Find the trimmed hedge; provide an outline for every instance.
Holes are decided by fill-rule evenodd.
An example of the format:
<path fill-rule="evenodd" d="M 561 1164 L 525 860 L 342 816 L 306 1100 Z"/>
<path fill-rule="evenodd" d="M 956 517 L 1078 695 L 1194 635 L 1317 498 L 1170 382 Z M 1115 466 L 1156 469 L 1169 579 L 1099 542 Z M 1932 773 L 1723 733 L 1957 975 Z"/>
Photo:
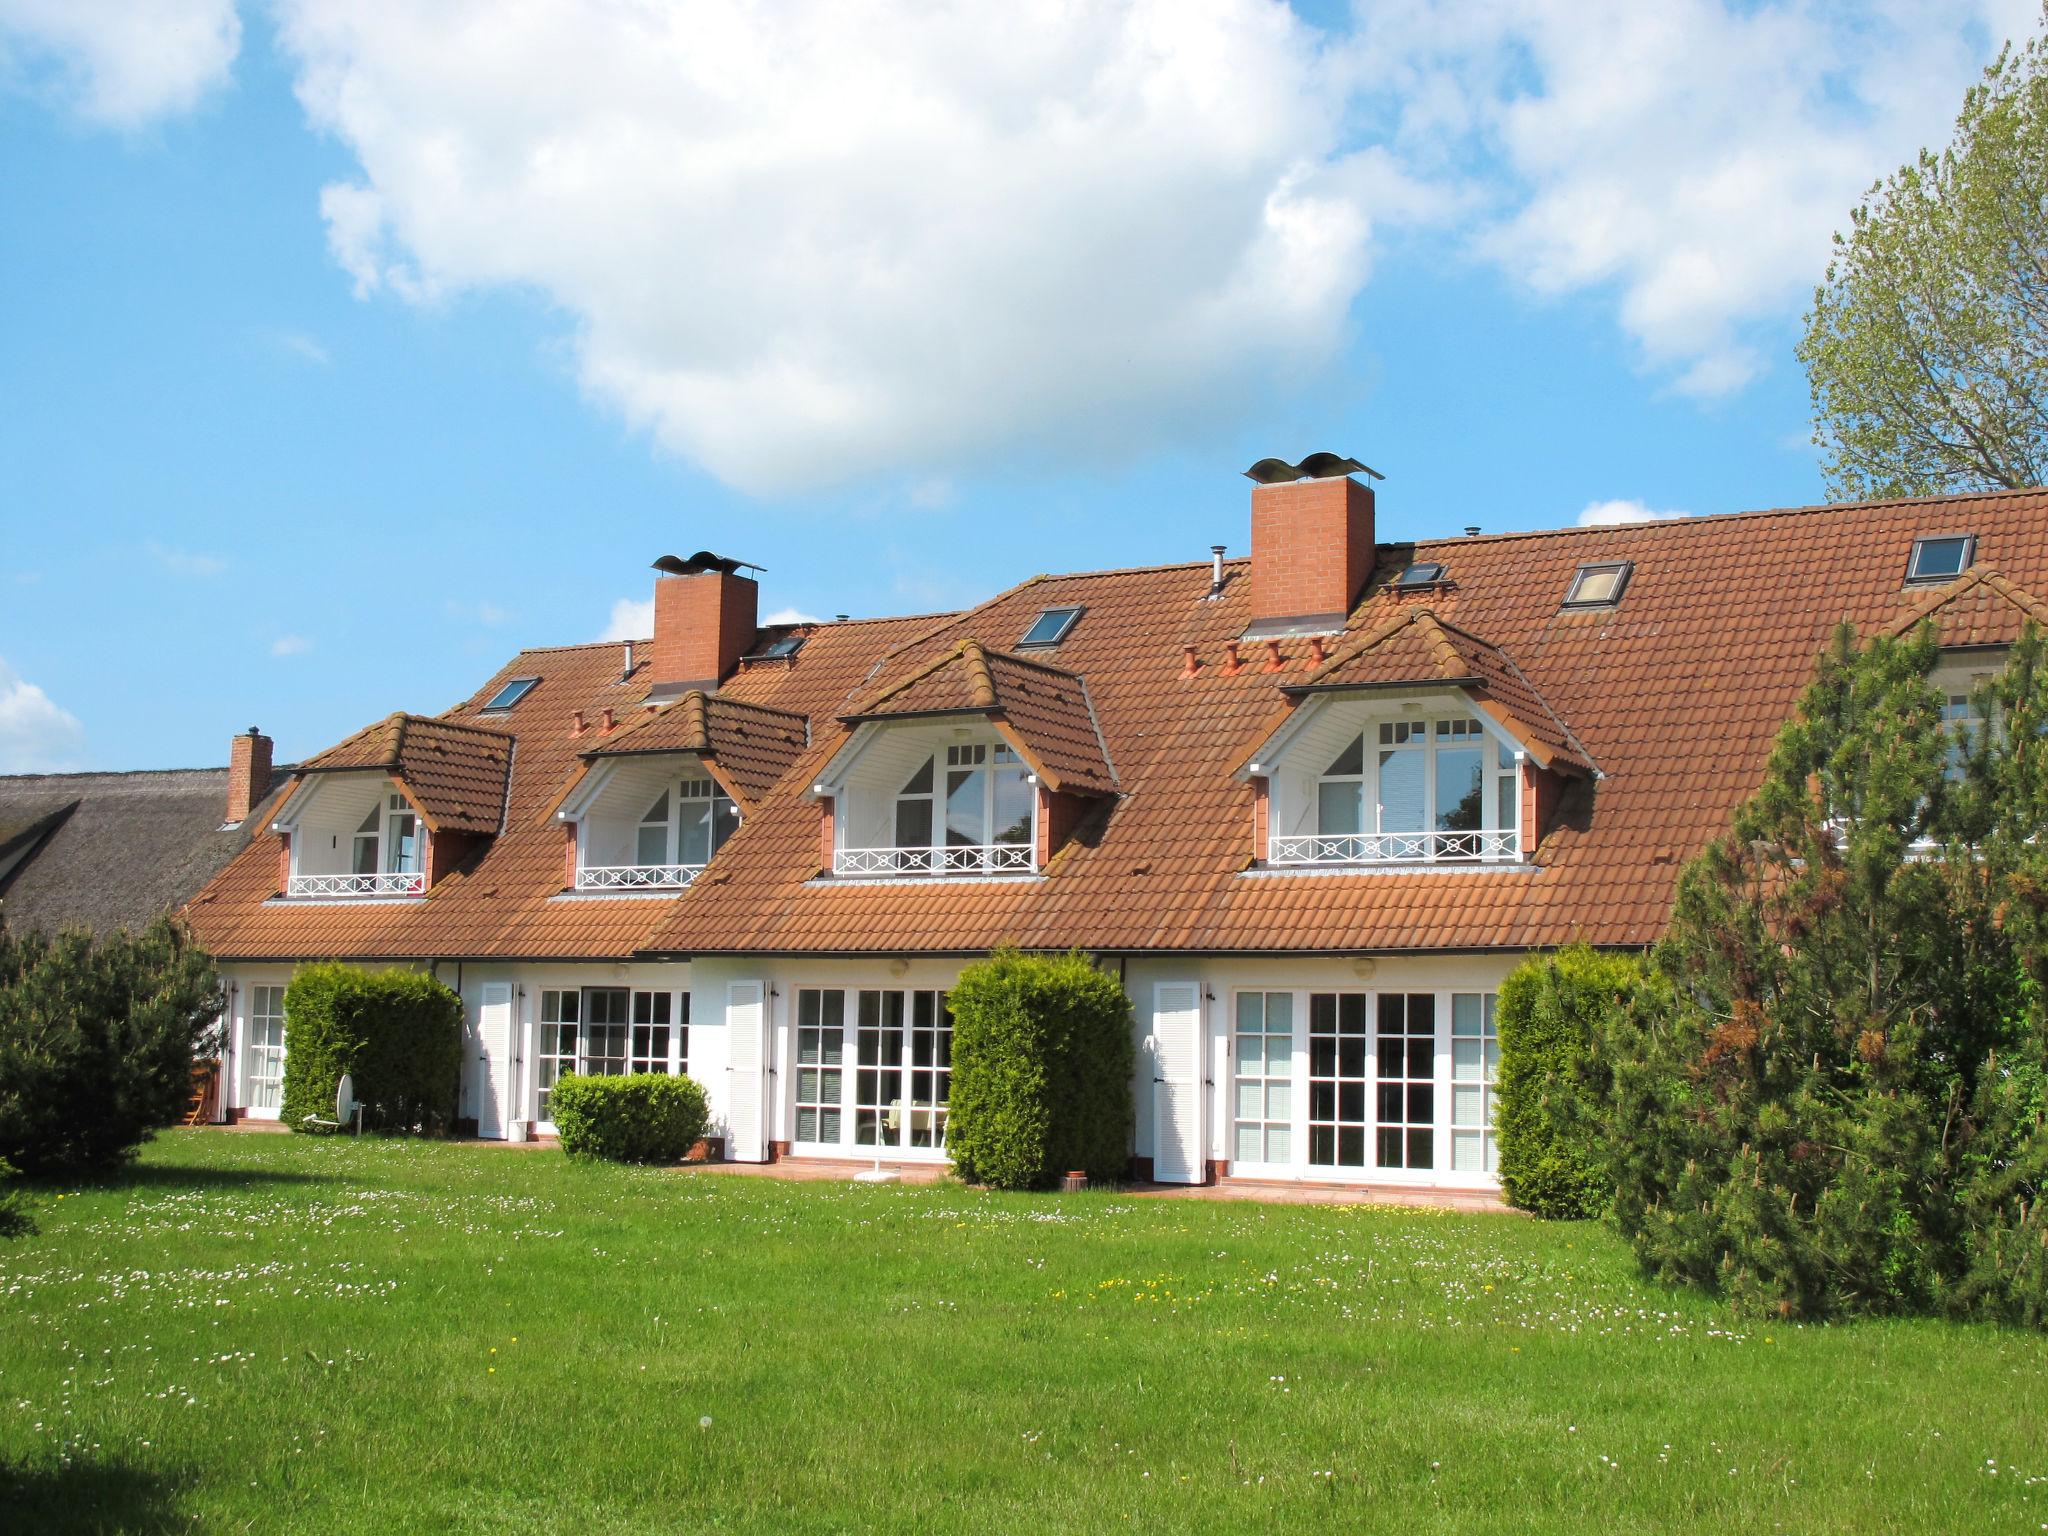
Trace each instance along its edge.
<path fill-rule="evenodd" d="M 160 918 L 138 935 L 120 931 L 99 941 L 77 929 L 49 938 L 33 931 L 15 936 L 0 930 L 0 1157 L 26 1175 L 41 1177 L 103 1170 L 126 1162 L 157 1128 L 175 1124 L 191 1104 L 195 1059 L 214 1054 L 223 993 L 211 960 L 180 924 Z"/>
<path fill-rule="evenodd" d="M 1047 1189 L 1069 1171 L 1083 1171 L 1094 1181 L 1117 1181 L 1127 1174 L 1133 1126 L 1131 1079 L 1134 1055 L 1131 1003 L 1118 979 L 1096 968 L 1078 951 L 1057 958 L 1002 950 L 964 969 L 947 998 L 954 1018 L 950 1099 L 946 1143 L 956 1173 L 971 1182 L 1009 1189 Z"/>
<path fill-rule="evenodd" d="M 350 1074 L 365 1128 L 444 1133 L 455 1117 L 461 1060 L 462 1004 L 456 993 L 426 973 L 396 969 L 371 972 L 335 961 L 302 966 L 285 993 L 286 1040 L 281 1119 L 294 1130 L 304 1129 L 307 1117 L 332 1120 L 340 1076 Z"/>
<path fill-rule="evenodd" d="M 703 1088 L 690 1077 L 654 1073 L 611 1076 L 564 1075 L 550 1090 L 549 1109 L 564 1153 L 627 1163 L 670 1164 L 682 1162 L 705 1131 L 709 1113 Z"/>
<path fill-rule="evenodd" d="M 1607 1082 L 1604 1047 L 1612 1020 L 1628 1009 L 1645 979 L 1640 960 L 1579 945 L 1527 960 L 1505 979 L 1498 994 L 1495 1019 L 1500 1051 L 1496 1093 L 1496 1125 L 1500 1180 L 1508 1203 L 1551 1219 L 1586 1219 L 1602 1215 L 1614 1196 L 1605 1125 Z"/>

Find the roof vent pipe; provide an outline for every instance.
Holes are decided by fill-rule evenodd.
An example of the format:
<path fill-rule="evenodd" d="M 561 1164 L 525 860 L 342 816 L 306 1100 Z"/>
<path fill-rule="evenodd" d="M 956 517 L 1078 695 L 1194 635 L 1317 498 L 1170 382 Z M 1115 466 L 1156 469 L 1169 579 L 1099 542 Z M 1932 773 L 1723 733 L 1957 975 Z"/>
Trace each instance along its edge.
<path fill-rule="evenodd" d="M 634 669 L 634 642 L 629 639 L 624 642 L 623 659 L 623 668 L 620 681 L 624 682 L 629 680 Z"/>
<path fill-rule="evenodd" d="M 1475 537 L 1480 534 L 1481 528 L 1477 525 L 1466 525 L 1463 530 L 1466 537 Z"/>
<path fill-rule="evenodd" d="M 1224 573 L 1223 568 L 1226 546 L 1222 544 L 1210 545 L 1212 556 L 1212 586 L 1208 595 L 1212 599 L 1220 596 L 1224 582 Z"/>

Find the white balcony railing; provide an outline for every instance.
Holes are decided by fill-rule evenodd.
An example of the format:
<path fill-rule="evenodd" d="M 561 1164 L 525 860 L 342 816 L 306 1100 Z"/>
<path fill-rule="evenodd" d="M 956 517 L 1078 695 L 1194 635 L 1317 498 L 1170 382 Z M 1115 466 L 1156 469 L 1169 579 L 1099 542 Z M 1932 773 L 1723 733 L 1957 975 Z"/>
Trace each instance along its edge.
<path fill-rule="evenodd" d="M 287 887 L 287 896 L 293 898 L 325 897 L 334 898 L 418 897 L 426 894 L 426 876 L 422 871 L 364 874 L 311 874 L 290 876 Z"/>
<path fill-rule="evenodd" d="M 1022 843 L 903 848 L 844 848 L 834 852 L 834 875 L 867 876 L 960 876 L 1032 872 L 1035 866 L 1033 845 Z"/>
<path fill-rule="evenodd" d="M 1304 865 L 1457 861 L 1503 862 L 1520 860 L 1519 835 L 1515 830 L 1492 831 L 1432 831 L 1391 833 L 1276 836 L 1270 838 L 1269 865 Z"/>
<path fill-rule="evenodd" d="M 578 869 L 575 888 L 584 891 L 629 889 L 680 889 L 688 886 L 705 866 L 695 864 L 661 865 L 590 866 Z"/>

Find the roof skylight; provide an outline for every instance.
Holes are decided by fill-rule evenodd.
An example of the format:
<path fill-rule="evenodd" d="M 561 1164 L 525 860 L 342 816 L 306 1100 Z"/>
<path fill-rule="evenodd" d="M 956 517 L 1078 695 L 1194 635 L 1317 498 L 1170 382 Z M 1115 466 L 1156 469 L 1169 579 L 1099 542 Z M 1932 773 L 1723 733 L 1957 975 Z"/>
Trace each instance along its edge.
<path fill-rule="evenodd" d="M 1563 604 L 1566 608 L 1612 607 L 1619 602 L 1632 572 L 1632 562 L 1624 561 L 1586 563 L 1578 567 Z"/>
<path fill-rule="evenodd" d="M 1413 589 L 1435 585 L 1444 579 L 1444 566 L 1435 562 L 1417 562 L 1408 566 L 1395 581 L 1396 589 Z"/>
<path fill-rule="evenodd" d="M 483 712 L 499 712 L 509 710 L 521 700 L 539 681 L 537 676 L 511 678 L 482 706 Z"/>
<path fill-rule="evenodd" d="M 1913 544 L 1906 580 L 1907 584 L 1946 582 L 1960 575 L 1974 560 L 1975 535 L 1955 535 L 1915 539 Z"/>
<path fill-rule="evenodd" d="M 1042 611 L 1018 642 L 1019 647 L 1050 647 L 1058 644 L 1070 630 L 1082 611 L 1080 606 L 1046 608 Z"/>
<path fill-rule="evenodd" d="M 792 632 L 781 636 L 759 653 L 760 659 L 786 659 L 794 656 L 804 643 L 806 638 L 805 634 Z"/>

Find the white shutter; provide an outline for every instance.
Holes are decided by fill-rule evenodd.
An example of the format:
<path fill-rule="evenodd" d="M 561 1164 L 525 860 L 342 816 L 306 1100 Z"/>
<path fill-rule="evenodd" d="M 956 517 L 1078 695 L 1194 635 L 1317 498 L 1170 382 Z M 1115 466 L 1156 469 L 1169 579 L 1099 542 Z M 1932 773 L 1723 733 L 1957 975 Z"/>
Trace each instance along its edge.
<path fill-rule="evenodd" d="M 765 984 L 758 981 L 729 983 L 726 1021 L 728 1055 L 726 1116 L 728 1129 L 727 1156 L 736 1161 L 760 1162 L 766 1157 L 763 1135 L 763 1069 L 765 1049 Z"/>
<path fill-rule="evenodd" d="M 513 1117 L 514 1071 L 513 989 L 509 983 L 493 982 L 483 985 L 478 1016 L 479 1059 L 475 1105 L 479 1137 L 502 1139 L 509 1135 L 509 1120 Z"/>
<path fill-rule="evenodd" d="M 1155 986 L 1152 1033 L 1154 1178 L 1161 1183 L 1204 1183 L 1206 1173 L 1202 1127 L 1202 1044 L 1200 987 L 1191 983 L 1160 983 Z"/>

